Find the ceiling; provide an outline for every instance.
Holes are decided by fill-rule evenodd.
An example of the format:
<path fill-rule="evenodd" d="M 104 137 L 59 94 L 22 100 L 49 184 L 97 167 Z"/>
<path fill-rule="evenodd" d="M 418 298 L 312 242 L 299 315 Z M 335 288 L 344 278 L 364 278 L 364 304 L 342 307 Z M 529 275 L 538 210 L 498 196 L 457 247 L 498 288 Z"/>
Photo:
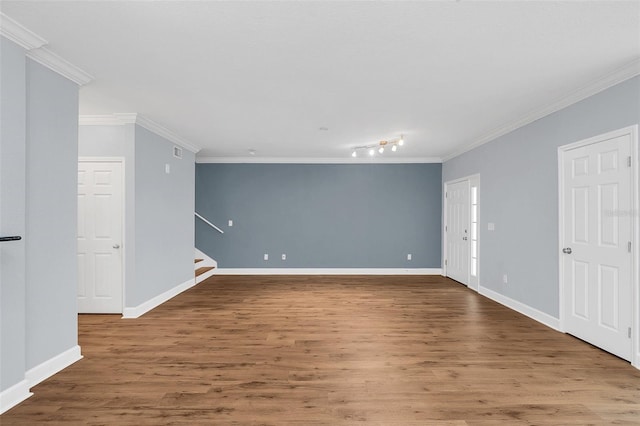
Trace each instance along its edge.
<path fill-rule="evenodd" d="M 255 160 L 348 159 L 350 148 L 404 135 L 405 145 L 395 153 L 384 153 L 385 158 L 412 161 L 447 158 L 535 118 L 607 76 L 640 60 L 640 1 L 554 2 L 500 2 L 452 1 L 424 2 L 286 2 L 34 1 L 3 1 L 1 11 L 48 41 L 49 49 L 95 77 L 80 90 L 80 114 L 138 113 L 202 148 L 198 158 L 215 157 L 222 161 L 249 157 Z"/>

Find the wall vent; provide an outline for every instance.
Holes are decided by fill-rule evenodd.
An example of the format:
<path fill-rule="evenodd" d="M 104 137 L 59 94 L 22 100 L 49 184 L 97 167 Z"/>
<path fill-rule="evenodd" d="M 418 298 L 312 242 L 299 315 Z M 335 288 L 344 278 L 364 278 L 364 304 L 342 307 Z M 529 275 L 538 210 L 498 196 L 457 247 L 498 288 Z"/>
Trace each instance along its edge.
<path fill-rule="evenodd" d="M 177 146 L 174 146 L 173 149 L 173 156 L 177 158 L 182 159 L 183 154 L 182 152 L 182 148 Z"/>

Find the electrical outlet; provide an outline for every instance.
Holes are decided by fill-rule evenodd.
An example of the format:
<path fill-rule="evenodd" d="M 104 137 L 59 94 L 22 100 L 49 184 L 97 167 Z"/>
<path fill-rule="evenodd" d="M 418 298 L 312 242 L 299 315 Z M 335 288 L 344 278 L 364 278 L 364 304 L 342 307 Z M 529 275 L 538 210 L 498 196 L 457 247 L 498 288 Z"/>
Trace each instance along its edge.
<path fill-rule="evenodd" d="M 407 254 L 407 259 L 408 261 L 412 260 L 412 254 L 408 253 L 410 254 Z"/>
<path fill-rule="evenodd" d="M 507 274 L 503 274 L 503 283 L 506 284 L 508 283 L 508 278 Z"/>
<path fill-rule="evenodd" d="M 281 256 L 281 258 L 283 261 L 286 260 L 286 254 L 283 253 Z"/>
<path fill-rule="evenodd" d="M 171 164 L 167 163 L 165 165 L 165 172 L 166 174 L 170 174 L 170 165 Z"/>
<path fill-rule="evenodd" d="M 228 220 L 228 226 L 231 227 L 233 226 L 233 220 Z"/>
<path fill-rule="evenodd" d="M 488 223 L 487 228 L 490 231 L 495 231 L 495 223 Z"/>
<path fill-rule="evenodd" d="M 269 256 L 266 252 L 263 256 L 263 260 L 266 261 L 270 260 L 269 259 Z"/>

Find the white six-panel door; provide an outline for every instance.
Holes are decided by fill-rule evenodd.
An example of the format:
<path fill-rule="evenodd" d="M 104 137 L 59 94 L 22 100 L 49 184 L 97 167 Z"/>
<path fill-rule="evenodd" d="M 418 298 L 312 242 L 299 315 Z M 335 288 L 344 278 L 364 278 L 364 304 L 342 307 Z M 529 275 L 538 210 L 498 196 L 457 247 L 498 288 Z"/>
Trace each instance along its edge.
<path fill-rule="evenodd" d="M 632 239 L 631 170 L 631 136 L 627 134 L 615 137 L 604 137 L 587 145 L 564 151 L 561 160 L 563 165 L 562 200 L 562 250 L 564 327 L 567 332 L 627 360 L 631 360 L 632 288 L 632 257 L 630 245 Z"/>
<path fill-rule="evenodd" d="M 122 162 L 90 162 L 81 160 L 79 164 L 78 179 L 78 308 L 80 313 L 122 313 L 123 304 L 122 257 L 122 243 L 123 199 Z"/>
<path fill-rule="evenodd" d="M 457 183 L 448 184 L 446 188 L 446 227 L 445 232 L 447 256 L 446 272 L 447 276 L 465 285 L 469 285 L 469 245 L 470 241 L 469 237 L 470 219 L 469 215 L 470 207 L 469 180 L 465 180 Z"/>

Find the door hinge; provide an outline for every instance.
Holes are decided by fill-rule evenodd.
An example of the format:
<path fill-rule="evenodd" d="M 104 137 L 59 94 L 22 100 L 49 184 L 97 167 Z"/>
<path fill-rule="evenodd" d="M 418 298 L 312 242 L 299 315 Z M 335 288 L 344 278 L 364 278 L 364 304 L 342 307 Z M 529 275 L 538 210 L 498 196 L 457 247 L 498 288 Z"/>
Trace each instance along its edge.
<path fill-rule="evenodd" d="M 628 157 L 627 163 L 628 167 L 631 167 L 632 162 L 631 164 L 632 157 L 630 156 L 629 156 Z"/>
<path fill-rule="evenodd" d="M 445 232 L 449 231 L 448 230 L 448 226 L 445 226 Z"/>
<path fill-rule="evenodd" d="M 445 259 L 444 263 L 446 267 L 447 263 L 448 265 L 448 260 Z"/>
<path fill-rule="evenodd" d="M 628 327 L 628 338 L 631 338 L 631 327 Z"/>
<path fill-rule="evenodd" d="M 631 241 L 629 241 L 628 244 L 628 252 L 631 253 Z"/>
<path fill-rule="evenodd" d="M 445 192 L 445 198 L 448 198 L 448 192 Z"/>

